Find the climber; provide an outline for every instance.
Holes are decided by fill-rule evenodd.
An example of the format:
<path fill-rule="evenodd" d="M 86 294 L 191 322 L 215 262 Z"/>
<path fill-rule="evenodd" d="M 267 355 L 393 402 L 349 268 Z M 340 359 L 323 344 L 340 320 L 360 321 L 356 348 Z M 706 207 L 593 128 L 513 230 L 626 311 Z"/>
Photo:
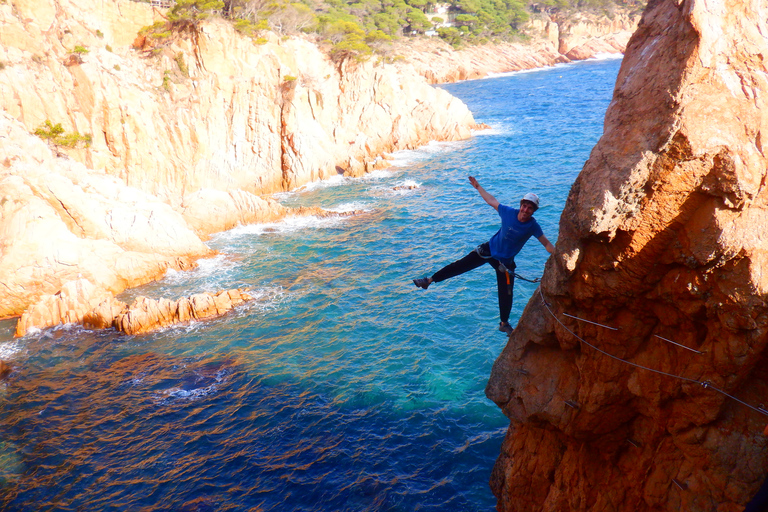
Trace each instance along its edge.
<path fill-rule="evenodd" d="M 539 199 L 536 194 L 528 193 L 521 199 L 519 210 L 499 203 L 493 196 L 483 189 L 474 177 L 469 176 L 469 181 L 487 203 L 497 211 L 501 219 L 501 228 L 489 241 L 480 245 L 466 256 L 446 266 L 430 277 L 413 279 L 413 283 L 418 287 L 426 290 L 430 284 L 443 281 L 467 272 L 487 263 L 496 269 L 500 318 L 499 330 L 510 335 L 514 329 L 508 323 L 512 305 L 515 262 L 514 258 L 531 236 L 535 236 L 551 255 L 555 248 L 544 235 L 536 220 L 532 216 L 539 206 Z"/>

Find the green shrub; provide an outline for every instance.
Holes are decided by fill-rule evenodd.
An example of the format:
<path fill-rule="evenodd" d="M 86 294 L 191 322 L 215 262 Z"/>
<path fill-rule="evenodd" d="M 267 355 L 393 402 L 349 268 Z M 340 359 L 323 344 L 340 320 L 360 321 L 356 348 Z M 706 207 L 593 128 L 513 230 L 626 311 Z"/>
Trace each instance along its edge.
<path fill-rule="evenodd" d="M 107 44 L 105 47 L 106 50 L 110 52 L 113 52 L 113 50 L 111 46 Z"/>
<path fill-rule="evenodd" d="M 220 0 L 176 0 L 175 4 L 168 13 L 168 18 L 171 22 L 190 21 L 196 21 L 204 19 L 211 15 L 212 13 L 222 11 L 225 6 L 224 2 Z"/>
<path fill-rule="evenodd" d="M 83 46 L 81 45 L 76 45 L 73 50 L 73 53 L 76 53 L 81 55 L 84 54 L 89 53 L 89 50 Z"/>
<path fill-rule="evenodd" d="M 259 37 L 254 40 L 254 43 L 258 45 L 263 45 L 268 43 L 268 39 L 264 37 Z"/>
<path fill-rule="evenodd" d="M 156 21 L 153 25 L 142 27 L 137 34 L 141 35 L 145 35 L 156 32 L 160 31 L 166 27 L 166 22 L 162 21 Z"/>
<path fill-rule="evenodd" d="M 170 72 L 166 70 L 164 73 L 162 84 L 163 89 L 165 89 L 168 93 L 170 90 L 170 83 L 171 81 Z"/>
<path fill-rule="evenodd" d="M 96 33 L 97 37 L 102 38 L 104 37 L 104 35 L 102 31 L 101 30 L 97 30 Z"/>
<path fill-rule="evenodd" d="M 184 60 L 184 56 L 182 52 L 176 53 L 175 59 L 174 59 L 178 66 L 180 71 L 185 77 L 189 77 L 189 70 Z"/>
<path fill-rule="evenodd" d="M 115 63 L 114 68 L 116 71 L 120 71 L 121 69 L 121 68 L 117 63 L 116 65 Z"/>
<path fill-rule="evenodd" d="M 284 81 L 289 82 L 297 80 L 297 77 L 289 75 L 287 75 L 283 77 L 283 79 Z"/>
<path fill-rule="evenodd" d="M 340 61 L 351 57 L 359 61 L 365 60 L 371 55 L 372 51 L 371 47 L 367 45 L 361 35 L 355 33 L 345 34 L 343 40 L 335 44 L 331 50 L 331 57 L 336 61 Z"/>
<path fill-rule="evenodd" d="M 63 147 L 74 148 L 83 145 L 88 148 L 92 143 L 92 134 L 81 134 L 77 131 L 72 133 L 67 134 L 60 123 L 53 125 L 50 120 L 46 120 L 44 124 L 39 127 L 35 130 L 34 134 L 54 145 Z"/>

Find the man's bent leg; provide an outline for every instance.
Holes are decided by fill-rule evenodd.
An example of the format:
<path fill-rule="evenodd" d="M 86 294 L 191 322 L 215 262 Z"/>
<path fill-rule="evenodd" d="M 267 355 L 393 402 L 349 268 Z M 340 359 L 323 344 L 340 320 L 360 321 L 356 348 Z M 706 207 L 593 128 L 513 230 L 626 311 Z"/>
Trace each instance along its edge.
<path fill-rule="evenodd" d="M 434 274 L 432 277 L 432 282 L 440 282 L 467 272 L 479 267 L 490 260 L 481 258 L 474 249 L 473 251 L 463 258 L 452 263 L 446 266 Z"/>

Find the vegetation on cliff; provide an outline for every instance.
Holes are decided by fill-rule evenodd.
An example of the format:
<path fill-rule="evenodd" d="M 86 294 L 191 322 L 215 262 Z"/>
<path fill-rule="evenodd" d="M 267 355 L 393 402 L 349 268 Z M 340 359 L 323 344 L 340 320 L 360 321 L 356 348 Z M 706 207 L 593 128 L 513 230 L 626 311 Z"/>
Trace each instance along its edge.
<path fill-rule="evenodd" d="M 279 34 L 314 33 L 323 41 L 331 44 L 331 53 L 334 57 L 365 56 L 382 49 L 389 40 L 405 36 L 437 35 L 455 47 L 501 40 L 512 40 L 522 37 L 521 28 L 531 17 L 542 13 L 563 18 L 573 13 L 587 11 L 610 15 L 616 8 L 639 10 L 645 2 L 641 0 L 544 0 L 536 3 L 523 0 L 448 0 L 442 3 L 428 0 L 267 0 L 177 0 L 168 13 L 169 23 L 156 26 L 150 31 L 157 40 L 167 37 L 174 28 L 181 28 L 211 15 L 219 15 L 233 21 L 238 30 L 259 40 L 261 30 L 271 30 Z"/>

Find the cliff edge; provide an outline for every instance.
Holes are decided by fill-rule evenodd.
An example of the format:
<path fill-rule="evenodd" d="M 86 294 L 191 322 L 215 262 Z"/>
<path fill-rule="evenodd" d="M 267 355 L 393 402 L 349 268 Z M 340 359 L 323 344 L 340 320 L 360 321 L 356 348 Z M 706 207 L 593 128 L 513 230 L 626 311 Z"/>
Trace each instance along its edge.
<path fill-rule="evenodd" d="M 767 422 L 768 366 L 765 347 L 768 340 L 768 201 L 766 156 L 761 135 L 768 126 L 768 40 L 764 4 L 756 0 L 721 2 L 655 0 L 650 2 L 627 48 L 605 119 L 604 133 L 571 190 L 561 220 L 556 254 L 548 260 L 540 289 L 529 302 L 512 337 L 494 365 L 486 393 L 512 421 L 490 481 L 500 510 L 563 511 L 741 511 L 768 474 L 767 437 L 763 434 Z"/>

